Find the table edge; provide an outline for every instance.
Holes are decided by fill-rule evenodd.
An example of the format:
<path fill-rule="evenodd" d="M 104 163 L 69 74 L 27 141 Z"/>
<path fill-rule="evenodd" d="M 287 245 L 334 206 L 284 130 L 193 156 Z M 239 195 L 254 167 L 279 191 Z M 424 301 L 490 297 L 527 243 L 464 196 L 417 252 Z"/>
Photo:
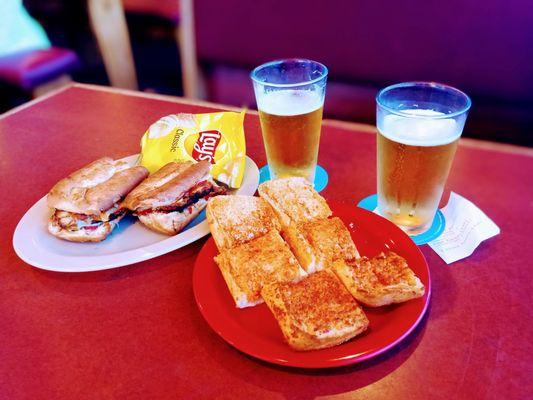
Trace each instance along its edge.
<path fill-rule="evenodd" d="M 194 99 L 176 96 L 145 92 L 99 85 L 74 82 L 67 85 L 49 92 L 44 95 L 13 108 L 0 115 L 0 121 L 8 117 L 25 109 L 72 88 L 79 88 L 87 90 L 101 91 L 128 96 L 181 103 L 240 112 L 244 108 L 248 114 L 259 115 L 256 110 L 217 103 L 198 99 Z M 514 154 L 533 157 L 533 148 L 516 145 L 469 138 L 461 138 L 460 141 L 461 146 L 483 150 Z M 323 125 L 335 127 L 355 131 L 359 133 L 369 133 L 374 134 L 376 130 L 375 126 L 369 124 L 354 122 L 329 119 L 323 119 Z"/>

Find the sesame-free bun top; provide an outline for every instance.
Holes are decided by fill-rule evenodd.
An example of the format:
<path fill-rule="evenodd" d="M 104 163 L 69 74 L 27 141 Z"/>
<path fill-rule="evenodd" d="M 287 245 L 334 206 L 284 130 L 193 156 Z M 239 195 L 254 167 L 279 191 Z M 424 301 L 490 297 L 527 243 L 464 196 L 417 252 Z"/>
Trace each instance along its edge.
<path fill-rule="evenodd" d="M 170 162 L 144 180 L 141 184 L 128 194 L 122 206 L 134 211 L 140 211 L 163 206 L 171 204 L 181 197 L 196 184 L 202 181 L 210 179 L 210 164 L 207 160 L 196 163 L 190 162 Z"/>
<path fill-rule="evenodd" d="M 111 208 L 144 179 L 148 176 L 148 170 L 141 166 L 130 167 L 126 162 L 114 160 L 108 157 L 104 157 L 93 162 L 74 172 L 57 183 L 50 191 L 47 196 L 47 203 L 49 207 L 74 213 L 96 215 Z"/>

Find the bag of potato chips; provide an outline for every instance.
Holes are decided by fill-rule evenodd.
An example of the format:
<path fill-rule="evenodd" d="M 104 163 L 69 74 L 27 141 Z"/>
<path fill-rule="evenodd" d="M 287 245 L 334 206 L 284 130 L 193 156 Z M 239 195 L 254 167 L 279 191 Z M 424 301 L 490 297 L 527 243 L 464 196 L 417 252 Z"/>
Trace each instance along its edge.
<path fill-rule="evenodd" d="M 150 126 L 141 139 L 142 152 L 141 157 L 141 164 L 152 173 L 171 161 L 197 161 L 208 160 L 211 164 L 211 174 L 214 179 L 233 188 L 239 188 L 243 180 L 246 150 L 243 124 L 245 112 L 238 113 L 234 112 L 222 112 L 202 114 L 174 114 L 162 118 Z"/>

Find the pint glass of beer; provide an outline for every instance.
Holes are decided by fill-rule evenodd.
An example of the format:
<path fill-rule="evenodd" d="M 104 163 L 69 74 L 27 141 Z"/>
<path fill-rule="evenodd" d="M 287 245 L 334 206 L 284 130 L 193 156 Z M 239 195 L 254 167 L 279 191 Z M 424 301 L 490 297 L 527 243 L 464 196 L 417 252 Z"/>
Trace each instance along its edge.
<path fill-rule="evenodd" d="M 263 139 L 270 171 L 271 179 L 295 176 L 304 177 L 313 183 L 317 161 L 326 84 L 328 70 L 324 65 L 310 60 L 300 59 L 289 59 L 275 61 L 259 66 L 252 71 L 251 76 L 260 117 Z"/>
<path fill-rule="evenodd" d="M 467 116 L 471 103 L 469 97 L 461 91 L 448 86 L 427 82 L 410 82 L 390 86 L 380 91 L 377 96 L 377 160 L 378 212 L 411 235 L 417 235 L 428 230 L 433 221 Z"/>

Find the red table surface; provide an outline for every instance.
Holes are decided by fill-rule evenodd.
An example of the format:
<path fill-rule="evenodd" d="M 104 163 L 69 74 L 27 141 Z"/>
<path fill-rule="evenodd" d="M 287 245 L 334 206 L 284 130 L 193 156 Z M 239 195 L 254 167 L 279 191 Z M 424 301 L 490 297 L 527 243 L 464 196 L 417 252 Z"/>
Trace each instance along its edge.
<path fill-rule="evenodd" d="M 126 267 L 94 273 L 67 274 L 42 271 L 23 263 L 12 250 L 12 235 L 17 223 L 28 208 L 69 172 L 101 156 L 123 157 L 138 152 L 140 135 L 159 117 L 175 112 L 205 112 L 213 109 L 179 99 L 151 98 L 141 95 L 77 85 L 0 118 L 0 186 L 3 197 L 0 207 L 0 399 L 145 399 L 204 398 L 215 399 L 312 398 L 318 397 L 390 399 L 525 398 L 532 394 L 532 258 L 533 158 L 529 150 L 462 143 L 456 157 L 447 187 L 473 201 L 500 226 L 502 234 L 481 244 L 473 256 L 448 266 L 427 246 L 421 247 L 431 269 L 433 288 L 431 305 L 425 320 L 403 344 L 376 359 L 358 365 L 329 370 L 300 370 L 265 364 L 236 351 L 211 330 L 197 310 L 191 283 L 194 260 L 205 239 L 161 257 Z M 375 191 L 375 137 L 368 126 L 324 122 L 319 161 L 329 172 L 330 182 L 322 194 L 328 199 L 355 201 Z M 261 166 L 265 161 L 258 118 L 251 112 L 245 121 L 248 154 Z"/>

